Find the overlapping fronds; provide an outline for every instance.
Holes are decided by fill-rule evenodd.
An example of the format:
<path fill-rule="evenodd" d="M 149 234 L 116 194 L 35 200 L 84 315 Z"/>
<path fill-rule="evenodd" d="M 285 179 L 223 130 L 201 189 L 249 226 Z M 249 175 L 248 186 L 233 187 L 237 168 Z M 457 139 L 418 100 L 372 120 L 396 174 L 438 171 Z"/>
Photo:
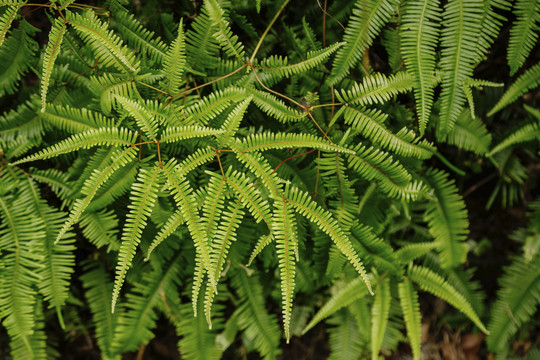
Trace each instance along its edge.
<path fill-rule="evenodd" d="M 156 120 L 153 115 L 146 110 L 140 103 L 121 96 L 116 96 L 116 99 L 127 112 L 131 116 L 134 118 L 137 124 L 150 139 L 156 140 L 157 130 L 158 124 Z"/>
<path fill-rule="evenodd" d="M 191 30 L 186 32 L 186 48 L 190 61 L 187 63 L 196 70 L 202 70 L 216 67 L 219 60 L 219 44 L 213 35 L 217 30 L 217 26 L 213 20 L 209 17 L 205 6 L 203 6 L 200 12 L 191 25 Z"/>
<path fill-rule="evenodd" d="M 514 75 L 523 64 L 531 51 L 537 42 L 538 38 L 538 26 L 540 23 L 540 1 L 536 0 L 516 0 L 513 11 L 516 15 L 516 20 L 510 30 L 510 36 L 507 57 L 511 75 Z"/>
<path fill-rule="evenodd" d="M 249 93 L 253 96 L 253 102 L 264 112 L 282 122 L 294 122 L 307 117 L 307 113 L 303 113 L 296 109 L 290 107 L 286 105 L 283 101 L 279 99 L 274 95 L 267 92 L 260 91 L 255 89 L 248 89 Z"/>
<path fill-rule="evenodd" d="M 225 12 L 216 0 L 205 0 L 204 5 L 207 12 L 210 18 L 214 23 L 217 29 L 217 31 L 213 34 L 227 54 L 240 60 L 244 60 L 245 53 L 243 44 L 238 40 L 238 36 L 234 35 L 225 17 Z"/>
<path fill-rule="evenodd" d="M 331 352 L 328 360 L 353 359 L 359 359 L 364 355 L 365 339 L 360 332 L 358 323 L 355 318 L 348 312 L 343 311 L 336 314 L 327 321 L 329 325 L 334 325 L 328 329 L 330 337 L 329 342 Z"/>
<path fill-rule="evenodd" d="M 347 75 L 351 69 L 362 56 L 367 48 L 371 45 L 374 39 L 382 27 L 387 23 L 394 12 L 395 0 L 378 0 L 374 1 L 362 0 L 358 0 L 356 3 L 344 34 L 343 40 L 347 43 L 338 50 L 332 67 L 331 76 L 329 80 L 330 84 L 335 85 Z"/>
<path fill-rule="evenodd" d="M 20 8 L 19 4 L 11 4 L 2 14 L 0 17 L 0 47 L 3 44 L 7 34 L 12 24 L 15 19 Z"/>
<path fill-rule="evenodd" d="M 498 144 L 491 149 L 487 155 L 487 156 L 491 156 L 513 145 L 537 139 L 540 139 L 540 118 L 537 121 L 523 125 L 513 132 L 507 136 Z"/>
<path fill-rule="evenodd" d="M 470 112 L 464 109 L 457 119 L 453 129 L 448 134 L 446 141 L 447 142 L 460 148 L 471 151 L 479 155 L 482 155 L 487 153 L 491 143 L 491 135 L 482 121 L 478 118 L 472 118 Z"/>
<path fill-rule="evenodd" d="M 405 3 L 404 12 L 400 28 L 401 42 L 401 50 L 408 72 L 412 73 L 414 77 L 414 89 L 420 134 L 423 135 L 430 115 L 434 97 L 433 80 L 435 72 L 436 49 L 438 44 L 440 16 L 439 0 L 423 0 L 421 1 L 409 1 Z"/>
<path fill-rule="evenodd" d="M 100 113 L 83 108 L 76 108 L 66 105 L 66 106 L 49 104 L 45 110 L 45 111 L 40 114 L 40 118 L 44 120 L 45 123 L 53 126 L 59 129 L 64 130 L 70 133 L 81 133 L 89 130 L 103 128 L 110 128 L 114 127 L 112 119 L 105 117 Z"/>
<path fill-rule="evenodd" d="M 196 103 L 184 109 L 187 118 L 185 123 L 201 125 L 206 125 L 209 119 L 212 119 L 222 112 L 230 105 L 231 101 L 237 101 L 243 99 L 246 91 L 247 90 L 235 87 L 230 87 L 220 91 L 212 92 L 209 96 L 203 98 Z"/>
<path fill-rule="evenodd" d="M 463 107 L 465 100 L 465 95 L 462 84 L 468 78 L 472 76 L 477 50 L 478 35 L 481 31 L 480 23 L 483 7 L 482 0 L 450 0 L 445 7 L 443 18 L 444 27 L 442 31 L 441 44 L 442 48 L 441 67 L 443 71 L 441 99 L 440 119 L 437 130 L 437 138 L 444 139 L 453 126 Z"/>
<path fill-rule="evenodd" d="M 490 333 L 483 324 L 469 302 L 453 287 L 439 275 L 425 267 L 417 266 L 413 266 L 409 269 L 408 274 L 409 278 L 415 283 L 419 285 L 422 290 L 427 291 L 444 300 L 466 315 L 480 330 L 486 334 Z"/>
<path fill-rule="evenodd" d="M 354 83 L 351 89 L 338 91 L 335 91 L 336 97 L 340 102 L 353 105 L 368 105 L 387 102 L 395 95 L 411 90 L 413 86 L 413 78 L 408 72 L 400 72 L 393 75 L 387 76 L 380 73 L 367 77 L 360 83 Z"/>
<path fill-rule="evenodd" d="M 491 116 L 509 105 L 515 101 L 524 94 L 540 85 L 540 63 L 537 63 L 521 75 L 506 91 L 501 98 L 492 109 L 488 112 L 487 116 Z"/>
<path fill-rule="evenodd" d="M 426 211 L 425 217 L 428 223 L 429 230 L 438 246 L 443 267 L 451 268 L 462 264 L 465 260 L 468 248 L 466 241 L 468 233 L 468 216 L 464 201 L 458 193 L 458 190 L 453 181 L 448 179 L 448 174 L 441 171 L 431 170 L 425 174 L 427 181 L 433 190 L 433 197 L 429 202 Z"/>
<path fill-rule="evenodd" d="M 223 133 L 216 136 L 220 146 L 227 145 L 231 142 L 233 137 L 238 130 L 241 122 L 250 103 L 253 97 L 249 96 L 248 98 L 241 102 L 230 112 L 222 126 Z"/>

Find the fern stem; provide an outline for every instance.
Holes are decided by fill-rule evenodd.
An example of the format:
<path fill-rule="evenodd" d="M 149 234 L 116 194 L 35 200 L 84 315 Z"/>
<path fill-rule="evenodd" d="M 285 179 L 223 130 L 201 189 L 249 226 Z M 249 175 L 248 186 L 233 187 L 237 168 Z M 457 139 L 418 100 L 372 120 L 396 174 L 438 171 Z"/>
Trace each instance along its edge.
<path fill-rule="evenodd" d="M 259 40 L 251 57 L 248 63 L 248 64 L 252 64 L 255 57 L 263 41 L 274 24 L 275 22 L 290 0 L 285 0 L 285 1 L 272 20 Z"/>
<path fill-rule="evenodd" d="M 460 169 L 455 166 L 441 154 L 438 152 L 434 152 L 434 153 L 436 156 L 438 158 L 450 169 L 456 173 L 461 176 L 465 176 L 467 174 L 462 170 Z"/>

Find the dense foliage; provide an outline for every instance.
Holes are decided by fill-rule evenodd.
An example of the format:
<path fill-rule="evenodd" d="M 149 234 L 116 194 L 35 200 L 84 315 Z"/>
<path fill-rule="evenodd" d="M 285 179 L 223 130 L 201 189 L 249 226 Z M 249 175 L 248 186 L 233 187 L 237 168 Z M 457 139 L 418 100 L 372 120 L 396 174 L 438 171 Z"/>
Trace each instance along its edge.
<path fill-rule="evenodd" d="M 299 2 L 279 1 L 110 1 L 87 3 L 59 0 L 44 4 L 0 0 L 0 319 L 7 335 L 0 335 L 0 355 L 16 359 L 58 358 L 81 333 L 95 340 L 102 359 L 120 359 L 124 353 L 139 351 L 140 359 L 158 324 L 168 322 L 175 327 L 182 359 L 216 359 L 255 352 L 265 359 L 278 358 L 292 337 L 307 336 L 324 321 L 330 359 L 380 358 L 407 342 L 414 359 L 422 358 L 421 306 L 427 294 L 441 299 L 457 310 L 438 320 L 450 328 L 486 334 L 485 349 L 501 357 L 512 356 L 511 340 L 529 336 L 540 299 L 540 200 L 534 201 L 540 137 L 540 112 L 533 91 L 540 83 L 540 64 L 534 59 L 540 22 L 540 0 L 376 0 Z M 462 185 L 489 172 L 495 175 L 468 190 L 490 181 L 491 191 L 481 200 L 487 208 L 505 208 L 529 202 L 530 221 L 504 241 L 515 243 L 495 298 L 488 299 L 467 258 L 482 255 L 482 239 L 471 238 Z M 504 67 L 492 47 L 500 42 L 507 55 Z M 540 344 L 533 344 L 530 355 L 539 354 Z"/>

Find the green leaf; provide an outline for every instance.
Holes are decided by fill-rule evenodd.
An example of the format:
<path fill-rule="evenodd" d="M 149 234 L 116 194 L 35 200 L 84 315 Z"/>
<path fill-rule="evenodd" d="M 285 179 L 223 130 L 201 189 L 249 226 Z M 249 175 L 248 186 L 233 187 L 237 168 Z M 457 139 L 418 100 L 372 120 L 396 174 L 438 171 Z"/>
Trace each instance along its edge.
<path fill-rule="evenodd" d="M 418 300 L 418 295 L 413 287 L 411 282 L 408 278 L 404 278 L 403 281 L 398 284 L 398 289 L 401 307 L 406 326 L 408 336 L 413 354 L 413 360 L 420 360 L 421 350 L 421 319 L 420 306 Z"/>

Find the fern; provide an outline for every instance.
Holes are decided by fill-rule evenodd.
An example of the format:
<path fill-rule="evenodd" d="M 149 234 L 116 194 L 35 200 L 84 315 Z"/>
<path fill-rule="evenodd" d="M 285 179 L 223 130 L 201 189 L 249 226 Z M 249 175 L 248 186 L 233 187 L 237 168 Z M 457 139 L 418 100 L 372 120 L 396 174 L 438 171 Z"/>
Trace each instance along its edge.
<path fill-rule="evenodd" d="M 20 7 L 19 5 L 10 5 L 4 12 L 0 17 L 0 47 L 4 42 L 7 34 L 12 24 L 15 19 Z"/>
<path fill-rule="evenodd" d="M 174 94 L 179 92 L 179 88 L 182 82 L 182 76 L 185 71 L 186 60 L 185 51 L 185 37 L 183 29 L 183 22 L 181 21 L 178 28 L 178 35 L 174 42 L 171 44 L 164 57 L 164 62 L 163 70 L 165 76 L 168 81 L 166 90 L 168 94 Z"/>
<path fill-rule="evenodd" d="M 409 280 L 406 278 L 398 284 L 398 288 L 401 306 L 407 330 L 407 334 L 409 338 L 414 360 L 420 359 L 421 343 L 421 319 L 420 308 L 418 300 L 418 295 Z"/>
<path fill-rule="evenodd" d="M 537 31 L 533 30 L 540 22 L 540 2 L 533 0 L 517 0 L 514 9 L 517 19 L 510 31 L 510 37 L 508 49 L 508 62 L 511 75 L 514 75 L 523 64 L 537 41 L 538 37 Z"/>
<path fill-rule="evenodd" d="M 42 104 L 41 113 L 45 112 L 47 97 L 47 92 L 49 85 L 50 76 L 56 59 L 61 49 L 61 45 L 66 29 L 66 24 L 63 19 L 57 18 L 52 26 L 47 47 L 44 55 L 42 76 L 41 81 L 41 98 Z"/>

